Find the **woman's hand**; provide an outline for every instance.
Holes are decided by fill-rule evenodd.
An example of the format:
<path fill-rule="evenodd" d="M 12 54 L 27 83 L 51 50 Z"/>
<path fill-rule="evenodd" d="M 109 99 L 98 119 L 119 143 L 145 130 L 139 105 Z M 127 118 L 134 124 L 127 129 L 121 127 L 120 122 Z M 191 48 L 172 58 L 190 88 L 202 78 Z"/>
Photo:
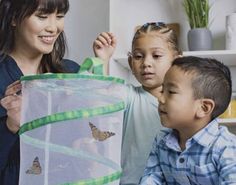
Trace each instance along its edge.
<path fill-rule="evenodd" d="M 105 62 L 108 63 L 112 55 L 113 54 L 116 47 L 117 42 L 114 34 L 109 32 L 101 32 L 96 39 L 93 44 L 93 48 L 95 56 L 100 58 L 101 59 Z"/>
<path fill-rule="evenodd" d="M 8 128 L 12 133 L 16 133 L 19 129 L 20 127 L 20 123 L 21 105 L 22 101 L 21 90 L 22 87 L 20 81 L 16 81 L 7 87 L 4 98 L 2 98 L 0 102 L 3 107 L 7 110 L 7 120 L 6 124 Z"/>

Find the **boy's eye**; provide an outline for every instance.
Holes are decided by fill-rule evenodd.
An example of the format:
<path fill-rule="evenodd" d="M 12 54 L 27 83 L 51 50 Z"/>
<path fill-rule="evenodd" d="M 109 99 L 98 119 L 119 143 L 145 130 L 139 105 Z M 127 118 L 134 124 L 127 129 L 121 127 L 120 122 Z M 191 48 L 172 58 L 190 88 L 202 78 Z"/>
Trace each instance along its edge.
<path fill-rule="evenodd" d="M 135 54 L 134 56 L 133 54 L 133 59 L 136 60 L 142 60 L 144 57 L 141 55 Z"/>
<path fill-rule="evenodd" d="M 169 92 L 168 90 L 169 94 L 176 94 L 176 92 L 175 91 L 169 90 Z"/>

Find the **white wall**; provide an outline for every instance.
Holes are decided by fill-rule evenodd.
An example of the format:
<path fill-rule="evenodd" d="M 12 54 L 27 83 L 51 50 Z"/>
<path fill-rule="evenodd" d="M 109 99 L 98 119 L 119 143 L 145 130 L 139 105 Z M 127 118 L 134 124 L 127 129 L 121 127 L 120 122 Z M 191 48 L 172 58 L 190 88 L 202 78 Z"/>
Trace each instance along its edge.
<path fill-rule="evenodd" d="M 173 22 L 180 22 L 179 19 L 182 11 L 178 11 L 179 7 L 178 0 L 111 0 L 110 5 L 110 27 L 111 31 L 117 35 L 118 41 L 118 45 L 116 53 L 116 57 L 120 57 L 130 51 L 131 43 L 134 32 L 134 28 L 138 25 L 142 25 L 147 22 L 164 22 L 168 23 Z M 122 9 L 122 14 L 121 12 Z"/>
<path fill-rule="evenodd" d="M 65 30 L 67 36 L 69 49 L 68 57 L 77 61 L 80 62 L 87 56 L 93 55 L 92 48 L 92 42 L 101 31 L 111 31 L 116 34 L 118 41 L 117 49 L 115 53 L 115 57 L 124 57 L 130 49 L 131 45 L 131 41 L 134 33 L 134 29 L 137 25 L 141 25 L 147 22 L 153 22 L 162 21 L 167 23 L 176 22 L 180 24 L 180 38 L 179 38 L 181 50 L 188 50 L 187 43 L 187 34 L 189 27 L 185 13 L 182 4 L 182 0 L 70 0 L 70 4 L 71 6 L 69 12 L 66 17 Z M 225 49 L 225 22 L 226 16 L 233 12 L 236 12 L 236 0 L 210 0 L 211 5 L 210 18 L 210 27 L 209 27 L 213 34 L 213 49 Z"/>
<path fill-rule="evenodd" d="M 187 34 L 189 27 L 182 5 L 182 0 L 70 0 L 70 10 L 66 16 L 65 29 L 68 41 L 69 51 L 67 57 L 81 63 L 86 56 L 93 56 L 92 43 L 98 34 L 103 31 L 111 31 L 115 33 L 118 39 L 118 43 L 114 58 L 125 58 L 128 51 L 130 51 L 132 37 L 134 33 L 134 29 L 137 25 L 141 25 L 147 22 L 153 22 L 162 21 L 167 23 L 176 22 L 180 24 L 180 37 L 179 39 L 182 50 L 188 50 L 187 45 Z M 213 34 L 213 49 L 225 49 L 225 22 L 226 16 L 233 12 L 236 12 L 236 0 L 210 0 L 211 5 L 210 18 L 211 23 L 209 27 Z M 128 74 L 121 70 L 119 65 L 113 62 L 111 65 L 111 74 L 130 79 L 132 79 L 132 74 Z M 231 67 L 233 79 L 236 79 L 236 69 Z M 233 90 L 236 90 L 235 85 Z"/>
<path fill-rule="evenodd" d="M 162 21 L 167 23 L 176 22 L 180 24 L 180 36 L 179 40 L 182 50 L 188 50 L 187 43 L 187 33 L 189 29 L 188 21 L 183 8 L 182 4 L 183 0 L 111 0 L 110 5 L 110 28 L 117 36 L 119 41 L 117 50 L 116 55 L 118 58 L 127 53 L 128 50 L 130 50 L 132 37 L 134 33 L 134 29 L 136 25 L 141 25 L 147 22 L 158 22 Z M 225 22 L 226 16 L 233 12 L 236 12 L 236 0 L 210 0 L 211 8 L 209 17 L 211 22 L 209 27 L 212 32 L 213 36 L 213 49 L 225 49 Z"/>
<path fill-rule="evenodd" d="M 68 58 L 74 60 L 80 64 L 85 58 L 89 56 L 93 56 L 92 45 L 93 41 L 100 32 L 105 31 L 109 31 L 109 0 L 69 0 L 70 4 L 70 9 L 66 16 L 65 23 L 65 31 L 67 39 L 68 49 L 69 53 L 65 56 Z"/>
<path fill-rule="evenodd" d="M 230 13 L 236 12 L 236 0 L 210 0 L 211 4 L 210 19 L 211 19 L 210 28 L 212 30 L 213 34 L 213 38 L 214 40 L 213 45 L 214 49 L 225 49 L 225 40 L 226 22 L 226 16 L 232 14 Z"/>

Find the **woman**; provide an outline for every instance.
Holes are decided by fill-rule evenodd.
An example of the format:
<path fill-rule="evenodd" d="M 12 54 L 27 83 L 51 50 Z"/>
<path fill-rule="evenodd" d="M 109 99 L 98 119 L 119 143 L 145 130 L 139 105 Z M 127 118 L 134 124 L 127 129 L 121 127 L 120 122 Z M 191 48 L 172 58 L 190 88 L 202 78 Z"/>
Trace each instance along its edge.
<path fill-rule="evenodd" d="M 18 132 L 20 125 L 21 85 L 19 81 L 20 77 L 24 75 L 31 75 L 50 72 L 53 73 L 74 72 L 78 72 L 79 68 L 78 64 L 69 60 L 63 60 L 66 47 L 64 35 L 64 17 L 69 8 L 69 4 L 68 0 L 1 0 L 0 3 L 0 64 L 0 98 L 1 98 L 0 113 L 0 185 L 17 185 L 19 178 L 20 153 Z"/>

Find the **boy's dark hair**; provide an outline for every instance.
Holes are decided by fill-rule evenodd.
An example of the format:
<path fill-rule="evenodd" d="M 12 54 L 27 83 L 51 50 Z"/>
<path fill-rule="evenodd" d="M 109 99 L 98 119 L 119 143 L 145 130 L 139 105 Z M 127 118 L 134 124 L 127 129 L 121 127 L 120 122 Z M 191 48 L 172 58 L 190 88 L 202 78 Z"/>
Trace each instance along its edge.
<path fill-rule="evenodd" d="M 231 100 L 232 88 L 231 74 L 229 68 L 223 64 L 223 63 L 211 58 L 203 58 L 191 56 L 186 57 L 178 58 L 174 60 L 172 66 L 177 66 L 182 70 L 188 73 L 195 73 L 193 78 L 192 85 L 194 93 L 194 98 L 198 99 L 203 98 L 207 98 L 212 99 L 215 103 L 215 107 L 212 113 L 212 119 L 216 118 L 226 110 Z"/>
<path fill-rule="evenodd" d="M 11 23 L 16 22 L 16 26 L 20 25 L 24 19 L 31 16 L 36 10 L 44 14 L 49 14 L 55 12 L 62 13 L 66 14 L 69 9 L 69 0 L 0 0 L 0 50 L 1 54 L 7 55 L 7 54 L 11 53 L 14 48 L 15 42 L 15 30 Z M 43 57 L 39 69 L 42 73 L 49 72 L 64 72 L 61 62 L 64 56 L 67 47 L 64 32 L 62 32 L 58 37 L 54 45 L 54 47 L 51 53 L 43 55 Z"/>

